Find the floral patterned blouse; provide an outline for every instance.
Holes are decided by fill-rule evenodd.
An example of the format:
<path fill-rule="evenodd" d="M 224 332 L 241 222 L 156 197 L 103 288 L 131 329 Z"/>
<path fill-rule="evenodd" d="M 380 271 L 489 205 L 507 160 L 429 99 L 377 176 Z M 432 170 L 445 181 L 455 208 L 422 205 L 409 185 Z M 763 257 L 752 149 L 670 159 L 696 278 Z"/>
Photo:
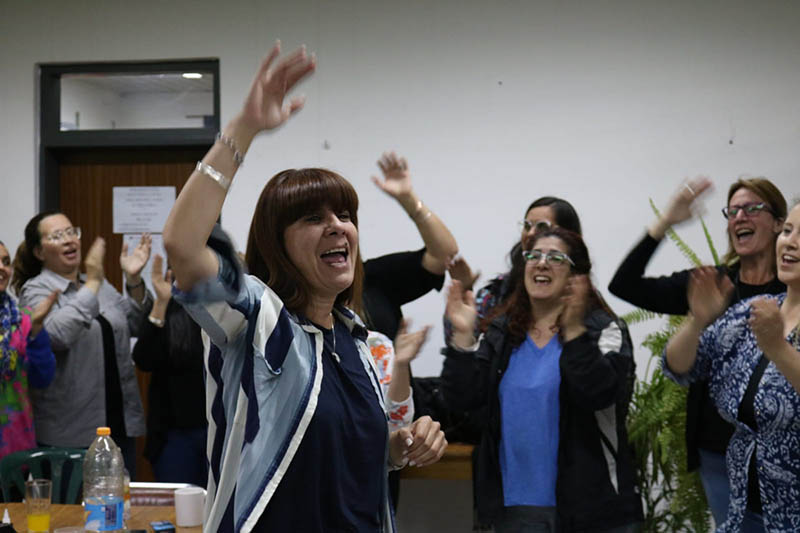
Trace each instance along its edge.
<path fill-rule="evenodd" d="M 392 371 L 395 353 L 392 340 L 382 333 L 370 330 L 368 333 L 367 342 L 378 371 L 378 375 L 381 385 L 388 417 L 390 430 L 394 431 L 410 424 L 413 420 L 414 414 L 413 397 L 410 393 L 408 398 L 402 402 L 395 402 L 388 397 L 388 389 L 392 379 Z"/>
<path fill-rule="evenodd" d="M 756 461 L 765 527 L 770 532 L 800 532 L 800 396 L 774 364 L 769 362 L 760 380 L 754 399 L 753 410 L 757 427 L 756 431 L 736 418 L 749 381 L 762 355 L 748 322 L 752 298 L 735 304 L 705 330 L 700 339 L 695 366 L 685 375 L 675 375 L 667 366 L 665 354 L 662 358 L 662 368 L 667 376 L 682 385 L 704 378 L 710 379 L 710 393 L 721 416 L 737 427 L 728 447 L 726 458 L 731 494 L 727 520 L 716 531 L 723 533 L 739 531 L 747 503 L 748 467 L 752 453 L 756 453 Z M 800 352 L 800 335 L 796 327 L 786 339 Z M 781 306 L 786 293 L 775 296 L 759 296 L 776 298 Z"/>

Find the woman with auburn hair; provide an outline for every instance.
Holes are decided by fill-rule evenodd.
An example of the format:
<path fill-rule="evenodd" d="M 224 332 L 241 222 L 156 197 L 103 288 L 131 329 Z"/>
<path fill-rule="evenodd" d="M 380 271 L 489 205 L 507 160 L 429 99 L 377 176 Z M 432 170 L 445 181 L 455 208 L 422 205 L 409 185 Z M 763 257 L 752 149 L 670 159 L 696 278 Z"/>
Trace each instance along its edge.
<path fill-rule="evenodd" d="M 735 286 L 730 305 L 759 294 L 779 294 L 785 290 L 785 284 L 776 276 L 775 243 L 786 215 L 786 201 L 775 185 L 765 178 L 742 178 L 733 183 L 728 190 L 727 205 L 722 212 L 727 221 L 728 250 L 718 271 L 725 274 Z M 641 308 L 656 312 L 683 315 L 689 312 L 687 290 L 692 270 L 678 271 L 666 276 L 648 277 L 644 275 L 646 267 L 669 228 L 691 219 L 695 200 L 711 187 L 711 181 L 704 177 L 698 177 L 681 185 L 659 217 L 650 225 L 645 235 L 622 262 L 609 286 L 611 293 Z M 698 470 L 716 524 L 724 523 L 728 509 L 730 492 L 724 454 L 735 428 L 721 417 L 709 395 L 708 384 L 705 380 L 698 380 L 690 385 L 687 401 L 686 434 L 688 471 Z"/>
<path fill-rule="evenodd" d="M 681 384 L 703 379 L 708 382 L 710 395 L 721 416 L 736 428 L 727 448 L 726 461 L 731 493 L 726 521 L 717 524 L 717 532 L 792 532 L 800 530 L 800 426 L 797 415 L 800 410 L 800 267 L 800 205 L 794 205 L 783 223 L 774 248 L 777 259 L 777 276 L 786 286 L 786 292 L 778 295 L 760 295 L 729 305 L 730 299 L 737 289 L 736 284 L 710 267 L 696 269 L 691 275 L 687 297 L 691 312 L 667 346 L 662 361 L 665 374 Z"/>
<path fill-rule="evenodd" d="M 388 469 L 429 464 L 440 458 L 447 444 L 439 424 L 424 416 L 405 428 L 390 432 L 381 388 L 361 320 L 346 306 L 361 301 L 362 266 L 358 238 L 358 197 L 349 182 L 335 172 L 317 168 L 282 170 L 267 182 L 258 200 L 249 234 L 246 255 L 248 275 L 242 273 L 229 242 L 214 226 L 232 179 L 255 135 L 281 125 L 303 106 L 303 98 L 289 98 L 286 93 L 314 70 L 316 61 L 302 48 L 279 60 L 280 47 L 277 43 L 260 67 L 240 113 L 224 129 L 178 196 L 164 230 L 164 240 L 179 291 L 176 297 L 199 324 L 210 341 L 206 354 L 210 468 L 204 529 L 211 531 L 395 531 L 386 481 Z"/>
<path fill-rule="evenodd" d="M 560 227 L 581 235 L 582 231 L 580 220 L 576 210 L 568 201 L 552 196 L 544 196 L 535 200 L 527 207 L 524 218 L 519 223 L 520 239 L 514 243 L 508 255 L 510 270 L 493 278 L 474 295 L 478 314 L 475 336 L 485 331 L 488 317 L 492 315 L 494 310 L 505 302 L 523 275 L 525 268 L 525 261 L 522 255 L 523 250 L 529 249 L 531 240 L 537 232 L 553 227 Z M 464 259 L 459 257 L 450 264 L 449 271 L 453 279 L 460 281 L 464 290 L 471 290 L 480 273 L 473 273 L 470 267 Z M 446 344 L 450 344 L 452 333 L 452 327 L 445 315 L 444 322 Z"/>
<path fill-rule="evenodd" d="M 497 533 L 574 531 L 635 532 L 642 519 L 641 500 L 636 487 L 636 473 L 625 424 L 635 376 L 630 339 L 625 324 L 611 312 L 590 282 L 591 262 L 585 245 L 579 235 L 557 227 L 536 232 L 522 254 L 526 262 L 523 274 L 504 305 L 497 310 L 476 350 L 474 332 L 477 313 L 471 291 L 464 292 L 459 281 L 454 281 L 449 292 L 446 312 L 455 333 L 447 350 L 441 379 L 448 404 L 454 409 L 473 409 L 487 404 L 488 415 L 474 469 L 477 510 L 480 524 L 493 525 Z"/>

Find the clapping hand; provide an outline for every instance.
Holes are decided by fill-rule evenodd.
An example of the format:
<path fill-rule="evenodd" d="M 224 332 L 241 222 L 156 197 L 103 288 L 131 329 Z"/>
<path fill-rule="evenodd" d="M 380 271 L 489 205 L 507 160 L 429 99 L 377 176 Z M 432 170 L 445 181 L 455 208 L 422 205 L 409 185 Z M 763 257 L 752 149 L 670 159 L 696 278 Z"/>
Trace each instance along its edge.
<path fill-rule="evenodd" d="M 31 330 L 29 335 L 30 339 L 36 337 L 43 328 L 44 320 L 51 310 L 53 306 L 58 299 L 60 292 L 59 290 L 54 290 L 34 308 L 31 317 Z"/>
<path fill-rule="evenodd" d="M 564 307 L 560 315 L 559 324 L 563 336 L 566 340 L 570 340 L 582 334 L 585 330 L 584 319 L 588 305 L 589 294 L 592 289 L 587 275 L 575 275 L 570 277 L 565 295 L 562 298 Z"/>
<path fill-rule="evenodd" d="M 475 282 L 481 275 L 480 271 L 473 272 L 470 266 L 462 256 L 458 255 L 448 263 L 447 268 L 452 280 L 457 280 L 461 283 L 464 290 L 472 290 Z"/>
<path fill-rule="evenodd" d="M 776 299 L 763 297 L 751 301 L 749 324 L 756 338 L 758 346 L 767 358 L 774 361 L 775 355 L 781 352 L 780 350 L 786 342 L 784 338 L 784 322 Z"/>
<path fill-rule="evenodd" d="M 171 299 L 172 291 L 172 285 L 174 277 L 171 269 L 167 269 L 166 273 L 162 274 L 164 266 L 161 254 L 154 254 L 151 276 L 151 280 L 153 288 L 156 294 L 156 300 L 159 302 L 167 302 Z"/>
<path fill-rule="evenodd" d="M 701 267 L 696 269 L 691 273 L 687 296 L 691 313 L 700 324 L 704 327 L 710 324 L 719 317 L 728 305 L 734 286 L 728 277 L 720 273 L 713 267 Z"/>
<path fill-rule="evenodd" d="M 394 341 L 395 359 L 395 364 L 408 364 L 416 358 L 421 348 L 424 344 L 430 330 L 430 326 L 426 326 L 420 330 L 412 333 L 407 332 L 410 325 L 410 320 L 402 319 L 398 333 Z"/>
<path fill-rule="evenodd" d="M 473 334 L 477 317 L 477 310 L 473 293 L 469 290 L 465 291 L 460 281 L 453 280 L 448 290 L 445 314 L 452 325 L 454 331 L 453 342 L 457 348 L 469 348 L 475 341 Z"/>

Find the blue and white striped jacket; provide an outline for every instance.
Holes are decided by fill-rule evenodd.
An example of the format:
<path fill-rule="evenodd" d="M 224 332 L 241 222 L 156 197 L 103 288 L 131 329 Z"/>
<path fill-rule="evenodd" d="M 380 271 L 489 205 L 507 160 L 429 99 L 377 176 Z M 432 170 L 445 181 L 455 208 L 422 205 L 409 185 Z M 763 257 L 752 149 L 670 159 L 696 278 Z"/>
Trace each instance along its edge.
<path fill-rule="evenodd" d="M 301 442 L 315 411 L 322 378 L 323 333 L 289 313 L 278 296 L 259 279 L 239 272 L 230 248 L 223 245 L 218 276 L 200 283 L 186 294 L 174 289 L 175 297 L 204 330 L 208 429 L 207 453 L 210 466 L 203 531 L 248 532 L 253 529 L 284 476 Z M 343 306 L 333 310 L 352 333 L 363 364 L 375 390 L 376 398 L 385 412 L 383 397 L 375 366 L 366 342 L 367 331 L 357 316 Z M 391 533 L 395 530 L 388 498 L 385 503 L 383 532 Z"/>

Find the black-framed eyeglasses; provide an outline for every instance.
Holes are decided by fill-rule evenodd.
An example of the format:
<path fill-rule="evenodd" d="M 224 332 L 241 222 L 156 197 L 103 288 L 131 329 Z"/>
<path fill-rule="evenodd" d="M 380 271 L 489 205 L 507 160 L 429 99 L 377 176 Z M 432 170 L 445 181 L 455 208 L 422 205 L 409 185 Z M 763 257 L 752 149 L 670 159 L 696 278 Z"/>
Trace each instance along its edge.
<path fill-rule="evenodd" d="M 523 258 L 527 261 L 532 261 L 537 264 L 544 258 L 546 263 L 547 264 L 554 267 L 570 265 L 574 267 L 575 265 L 571 258 L 566 254 L 560 251 L 552 250 L 545 252 L 535 249 L 530 251 L 524 250 L 522 252 Z"/>
<path fill-rule="evenodd" d="M 60 243 L 65 241 L 65 240 L 74 238 L 79 239 L 81 238 L 81 227 L 70 227 L 63 229 L 57 230 L 43 237 L 42 239 L 49 242 L 54 243 Z"/>
<path fill-rule="evenodd" d="M 726 207 L 722 208 L 722 214 L 727 219 L 732 219 L 736 217 L 740 211 L 743 211 L 746 217 L 751 218 L 756 217 L 762 210 L 772 214 L 772 211 L 766 203 L 762 202 L 757 203 L 753 202 L 740 205 Z"/>
<path fill-rule="evenodd" d="M 536 233 L 546 230 L 552 227 L 552 225 L 550 221 L 544 219 L 536 221 L 531 221 L 526 219 L 519 222 L 518 221 L 518 225 L 522 231 L 526 233 L 530 232 L 534 227 Z"/>

